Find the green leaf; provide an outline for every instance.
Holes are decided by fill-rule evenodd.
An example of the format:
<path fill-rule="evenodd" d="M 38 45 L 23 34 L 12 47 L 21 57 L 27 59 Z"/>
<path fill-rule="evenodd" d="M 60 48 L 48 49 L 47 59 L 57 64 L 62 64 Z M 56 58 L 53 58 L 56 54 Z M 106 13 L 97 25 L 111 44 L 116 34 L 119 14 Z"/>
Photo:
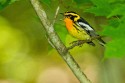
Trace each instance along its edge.
<path fill-rule="evenodd" d="M 94 4 L 93 5 L 100 7 L 102 6 L 103 7 L 109 5 L 109 0 L 92 0 L 90 1 Z"/>
<path fill-rule="evenodd" d="M 78 4 L 88 3 L 92 1 L 89 0 L 72 0 Z"/>
<path fill-rule="evenodd" d="M 125 27 L 125 22 L 121 23 L 120 24 L 118 20 L 117 22 L 115 21 L 113 22 L 112 20 L 109 25 L 105 27 L 102 33 L 105 35 L 109 36 L 114 39 L 123 38 L 125 37 L 125 32 L 124 25 Z"/>
<path fill-rule="evenodd" d="M 105 58 L 114 57 L 114 56 L 117 57 L 121 57 L 125 55 L 125 50 L 124 52 L 125 47 L 123 46 L 125 46 L 125 42 L 124 38 L 118 38 L 116 39 L 111 41 L 107 43 L 105 53 Z"/>
<path fill-rule="evenodd" d="M 102 33 L 107 36 L 111 38 L 113 40 L 109 42 L 106 44 L 105 58 L 106 56 L 106 58 L 109 57 L 117 57 L 124 56 L 125 54 L 125 50 L 124 52 L 125 46 L 124 48 L 125 44 L 125 38 L 124 40 L 125 36 L 125 23 L 124 19 L 121 21 L 118 20 L 120 19 L 114 19 L 109 21 L 109 25 L 107 25 L 104 29 Z"/>
<path fill-rule="evenodd" d="M 117 27 L 120 25 L 120 20 L 117 18 L 109 20 L 109 25 L 116 28 Z"/>
<path fill-rule="evenodd" d="M 93 7 L 91 8 L 86 10 L 85 12 L 89 12 L 95 14 L 97 16 L 107 16 L 110 12 L 110 10 L 107 10 L 103 7 Z M 103 10 L 105 11 L 100 11 Z"/>
<path fill-rule="evenodd" d="M 113 16 L 120 15 L 125 15 L 125 10 L 124 12 L 125 8 L 125 5 L 122 4 L 118 6 L 108 15 L 108 18 Z"/>
<path fill-rule="evenodd" d="M 125 1 L 125 0 L 109 0 L 110 3 L 124 3 Z"/>
<path fill-rule="evenodd" d="M 97 16 L 105 16 L 109 15 L 109 14 L 112 10 L 112 8 L 108 1 L 109 0 L 91 0 L 91 2 L 92 2 L 94 6 L 93 6 L 85 11 L 88 12 L 95 14 Z"/>
<path fill-rule="evenodd" d="M 15 2 L 16 1 L 18 0 L 0 0 L 0 10 L 1 10 L 7 6 Z"/>
<path fill-rule="evenodd" d="M 106 26 L 103 26 L 104 29 L 101 34 L 106 36 L 110 38 L 111 41 L 107 42 L 106 47 L 105 55 L 106 59 L 108 57 L 120 57 L 125 55 L 125 50 L 124 52 L 125 46 L 124 48 L 125 44 L 125 10 L 124 12 L 125 7 L 125 3 L 124 3 L 125 1 L 123 0 L 91 0 L 91 1 L 93 4 L 94 5 L 85 11 L 88 12 L 95 14 L 97 16 L 104 16 L 108 18 L 109 18 L 111 19 L 107 19 L 107 23 L 108 22 Z"/>

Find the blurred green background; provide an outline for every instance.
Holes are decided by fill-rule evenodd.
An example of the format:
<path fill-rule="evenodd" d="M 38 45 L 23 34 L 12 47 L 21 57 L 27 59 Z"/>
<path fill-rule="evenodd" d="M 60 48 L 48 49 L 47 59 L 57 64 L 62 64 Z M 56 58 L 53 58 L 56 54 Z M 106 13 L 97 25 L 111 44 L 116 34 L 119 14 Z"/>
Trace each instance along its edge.
<path fill-rule="evenodd" d="M 0 0 L 0 83 L 79 83 L 79 82 L 76 78 L 63 60 L 57 52 L 57 51 L 50 46 L 46 37 L 44 29 L 31 4 L 29 0 Z M 107 48 L 100 46 L 95 40 L 96 46 L 97 47 L 93 47 L 89 45 L 85 44 L 81 47 L 76 47 L 70 50 L 71 53 L 82 69 L 83 71 L 92 82 L 93 83 L 125 83 L 125 78 L 124 80 L 125 74 L 125 65 L 124 59 L 125 61 L 124 54 L 124 44 L 125 38 L 124 40 L 125 35 L 123 34 L 122 42 L 119 40 L 117 44 L 113 42 L 113 43 L 109 41 L 114 38 L 112 38 L 106 37 L 104 39 L 108 44 L 107 43 Z M 60 5 L 60 8 L 59 13 L 66 12 L 64 11 L 70 10 L 74 10 L 87 20 L 95 29 L 98 33 L 103 34 L 107 36 L 111 34 L 111 37 L 112 37 L 111 31 L 115 32 L 113 29 L 109 30 L 109 26 L 108 29 L 104 29 L 104 25 L 109 25 L 111 24 L 108 24 L 109 20 L 116 14 L 116 11 L 121 12 L 117 10 L 115 10 L 115 13 L 107 14 L 112 10 L 105 7 L 107 9 L 106 13 L 103 9 L 102 4 L 106 5 L 105 4 L 107 0 L 58 0 L 40 0 L 47 14 L 50 21 L 51 22 L 53 21 L 55 12 L 58 5 Z M 60 37 L 63 42 L 66 46 L 69 46 L 69 43 L 75 40 L 76 40 L 69 35 L 65 27 L 65 25 L 63 21 L 59 20 L 64 18 L 60 15 L 57 16 L 56 22 L 54 26 L 55 30 Z M 121 5 L 125 5 L 125 4 L 121 2 L 125 0 L 122 0 L 109 0 L 109 4 L 110 2 L 115 7 L 113 4 L 118 3 L 119 3 L 117 7 L 118 7 L 120 3 Z M 117 26 L 118 22 L 114 20 L 110 22 L 113 26 Z M 111 57 L 112 56 L 116 54 L 119 57 Z M 95 4 L 97 5 L 93 7 L 95 8 L 89 8 Z M 110 54 L 108 55 L 104 55 L 105 51 L 106 49 L 106 54 Z M 119 46 L 119 42 L 121 42 L 121 45 Z M 107 60 L 107 56 L 112 58 L 108 58 Z M 125 13 L 121 14 L 124 16 Z M 97 9 L 94 7 L 99 7 Z M 88 10 L 86 12 L 86 9 L 90 9 Z M 109 34 L 108 31 L 109 31 L 111 32 Z M 124 31 L 123 28 L 121 29 Z M 118 46 L 118 49 L 114 49 L 117 48 Z M 100 5 L 101 8 L 99 8 Z M 115 46 L 117 47 L 112 47 Z"/>

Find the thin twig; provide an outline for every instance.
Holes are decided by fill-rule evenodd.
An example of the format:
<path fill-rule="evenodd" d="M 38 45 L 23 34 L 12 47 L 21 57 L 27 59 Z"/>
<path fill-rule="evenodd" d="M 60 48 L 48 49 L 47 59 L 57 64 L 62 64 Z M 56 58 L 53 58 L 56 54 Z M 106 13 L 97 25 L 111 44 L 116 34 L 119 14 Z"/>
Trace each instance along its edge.
<path fill-rule="evenodd" d="M 51 25 L 53 26 L 54 25 L 59 12 L 60 7 L 58 6 L 55 13 L 54 19 Z"/>
<path fill-rule="evenodd" d="M 67 47 L 67 50 L 73 49 L 74 47 L 79 46 L 83 44 L 94 40 L 97 39 L 104 37 L 105 36 L 97 36 L 93 37 L 91 39 L 87 40 L 81 40 L 75 41 L 72 43 L 70 44 L 73 44 L 69 47 Z"/>

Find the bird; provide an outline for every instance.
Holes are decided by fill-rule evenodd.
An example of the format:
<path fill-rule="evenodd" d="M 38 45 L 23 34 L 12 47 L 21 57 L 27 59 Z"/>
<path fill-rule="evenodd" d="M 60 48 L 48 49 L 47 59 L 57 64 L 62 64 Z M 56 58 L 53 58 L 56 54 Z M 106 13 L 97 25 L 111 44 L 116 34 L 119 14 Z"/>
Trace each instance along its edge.
<path fill-rule="evenodd" d="M 64 19 L 63 19 L 65 23 L 65 25 L 70 35 L 71 35 L 75 38 L 79 40 L 88 40 L 92 38 L 92 37 L 96 37 L 100 35 L 98 34 L 97 33 L 91 25 L 90 27 L 90 24 L 78 14 L 76 12 L 72 11 L 67 11 L 63 13 L 59 13 L 62 14 L 64 17 Z M 105 46 L 106 43 L 100 38 L 96 39 L 98 40 L 100 45 Z M 87 42 L 87 43 L 93 46 L 94 46 L 96 45 L 92 42 L 94 41 L 91 41 Z"/>

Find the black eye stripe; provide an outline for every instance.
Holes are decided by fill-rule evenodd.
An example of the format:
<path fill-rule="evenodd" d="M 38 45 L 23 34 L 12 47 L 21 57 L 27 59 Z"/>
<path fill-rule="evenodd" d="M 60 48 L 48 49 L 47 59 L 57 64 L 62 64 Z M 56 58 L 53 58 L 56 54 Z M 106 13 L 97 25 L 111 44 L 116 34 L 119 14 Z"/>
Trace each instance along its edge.
<path fill-rule="evenodd" d="M 70 15 L 64 15 L 67 17 L 76 17 L 78 16 Z"/>
<path fill-rule="evenodd" d="M 72 17 L 76 17 L 78 16 L 74 16 Z"/>
<path fill-rule="evenodd" d="M 72 15 L 66 15 L 64 16 L 70 17 Z"/>

